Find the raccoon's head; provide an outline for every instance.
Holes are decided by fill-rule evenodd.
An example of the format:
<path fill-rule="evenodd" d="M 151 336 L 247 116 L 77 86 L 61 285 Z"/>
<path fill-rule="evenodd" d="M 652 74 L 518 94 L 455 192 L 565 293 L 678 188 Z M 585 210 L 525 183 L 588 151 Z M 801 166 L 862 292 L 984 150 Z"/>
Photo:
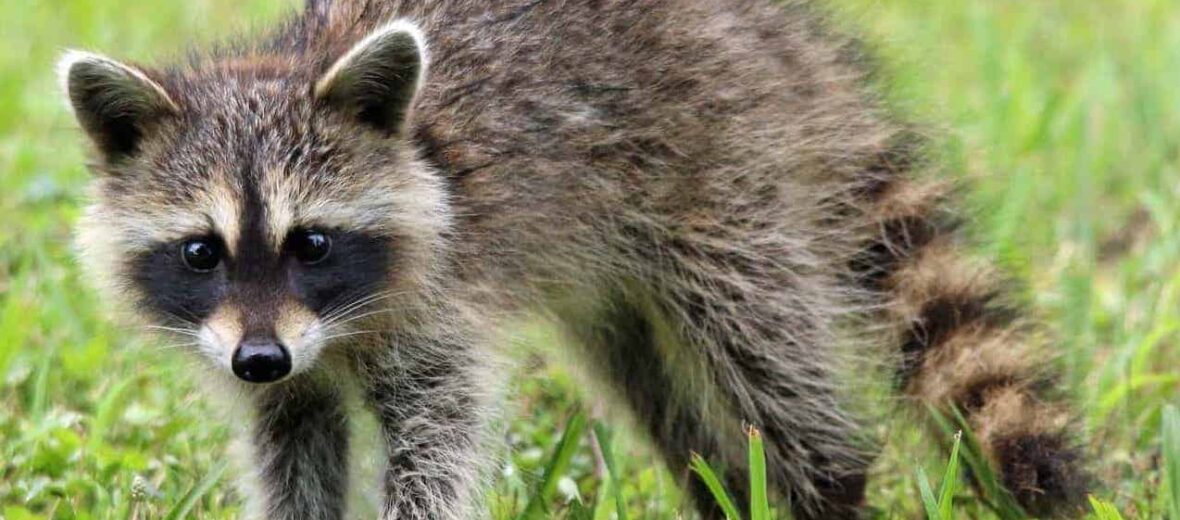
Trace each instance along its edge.
<path fill-rule="evenodd" d="M 136 315 L 150 326 L 188 336 L 194 349 L 247 382 L 274 382 L 313 367 L 322 350 L 341 337 L 368 334 L 357 325 L 378 316 L 395 320 L 416 294 L 425 294 L 449 219 L 439 178 L 417 161 L 406 135 L 412 107 L 427 66 L 422 34 L 410 23 L 396 22 L 378 29 L 334 60 L 259 55 L 166 72 L 141 69 L 92 53 L 69 52 L 60 63 L 60 77 L 78 122 L 96 147 L 92 202 L 80 224 L 79 243 L 84 261 L 110 297 L 130 304 Z"/>

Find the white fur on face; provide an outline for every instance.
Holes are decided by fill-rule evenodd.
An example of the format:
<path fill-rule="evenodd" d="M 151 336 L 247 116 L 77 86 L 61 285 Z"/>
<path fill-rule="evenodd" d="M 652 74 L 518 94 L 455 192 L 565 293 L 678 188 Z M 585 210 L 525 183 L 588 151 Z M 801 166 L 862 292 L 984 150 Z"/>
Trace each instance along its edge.
<path fill-rule="evenodd" d="M 295 301 L 287 300 L 281 307 L 275 324 L 276 338 L 281 344 L 287 347 L 292 359 L 292 375 L 297 374 L 310 368 L 315 364 L 323 347 L 324 332 L 320 321 L 317 315 Z"/>
<path fill-rule="evenodd" d="M 203 198 L 204 212 L 213 227 L 213 231 L 223 240 L 229 253 L 232 255 L 238 251 L 242 232 L 241 225 L 243 218 L 242 195 L 227 182 L 214 182 L 205 192 Z"/>
<path fill-rule="evenodd" d="M 232 306 L 222 305 L 204 321 L 199 330 L 198 335 L 200 352 L 211 360 L 218 366 L 232 373 L 232 367 L 231 363 L 233 354 L 243 337 L 242 314 L 240 310 Z"/>

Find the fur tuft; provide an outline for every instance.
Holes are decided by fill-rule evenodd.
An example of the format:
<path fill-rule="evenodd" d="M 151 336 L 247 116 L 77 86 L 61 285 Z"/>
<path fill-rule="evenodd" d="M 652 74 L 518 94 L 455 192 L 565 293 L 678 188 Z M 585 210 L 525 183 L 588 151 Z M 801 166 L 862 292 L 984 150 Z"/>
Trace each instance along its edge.
<path fill-rule="evenodd" d="M 1014 435 L 990 440 L 992 455 L 999 469 L 1005 486 L 1025 508 L 1033 516 L 1075 516 L 1081 514 L 1081 508 L 1064 508 L 1063 504 L 1077 506 L 1091 484 L 1086 476 L 1076 470 L 1083 464 L 1082 454 L 1073 440 L 1059 432 Z"/>

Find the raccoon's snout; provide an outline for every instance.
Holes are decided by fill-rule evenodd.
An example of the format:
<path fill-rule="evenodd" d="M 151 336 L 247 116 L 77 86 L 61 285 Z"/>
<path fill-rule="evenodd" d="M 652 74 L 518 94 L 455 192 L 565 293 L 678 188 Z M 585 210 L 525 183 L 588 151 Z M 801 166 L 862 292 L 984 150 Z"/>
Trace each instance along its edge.
<path fill-rule="evenodd" d="M 233 355 L 231 364 L 234 374 L 242 380 L 252 383 L 268 383 L 277 381 L 290 373 L 292 368 L 292 360 L 287 348 L 273 340 L 248 340 L 242 342 Z"/>

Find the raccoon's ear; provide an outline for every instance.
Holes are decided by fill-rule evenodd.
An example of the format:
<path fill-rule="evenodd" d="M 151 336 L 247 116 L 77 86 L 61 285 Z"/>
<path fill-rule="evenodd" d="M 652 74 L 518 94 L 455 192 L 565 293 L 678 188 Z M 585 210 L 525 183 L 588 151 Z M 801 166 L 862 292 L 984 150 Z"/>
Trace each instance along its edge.
<path fill-rule="evenodd" d="M 57 70 L 61 86 L 80 125 L 94 142 L 107 160 L 116 160 L 133 155 L 137 151 L 142 137 L 152 124 L 161 118 L 179 113 L 179 108 L 162 86 L 148 78 L 142 71 L 103 56 L 79 51 L 67 51 L 59 61 Z"/>
<path fill-rule="evenodd" d="M 314 96 L 335 110 L 341 111 L 358 122 L 386 134 L 397 135 L 404 129 L 411 106 L 421 85 L 427 65 L 426 49 L 422 33 L 412 22 L 398 20 L 378 28 L 353 47 L 333 64 L 314 85 Z"/>

